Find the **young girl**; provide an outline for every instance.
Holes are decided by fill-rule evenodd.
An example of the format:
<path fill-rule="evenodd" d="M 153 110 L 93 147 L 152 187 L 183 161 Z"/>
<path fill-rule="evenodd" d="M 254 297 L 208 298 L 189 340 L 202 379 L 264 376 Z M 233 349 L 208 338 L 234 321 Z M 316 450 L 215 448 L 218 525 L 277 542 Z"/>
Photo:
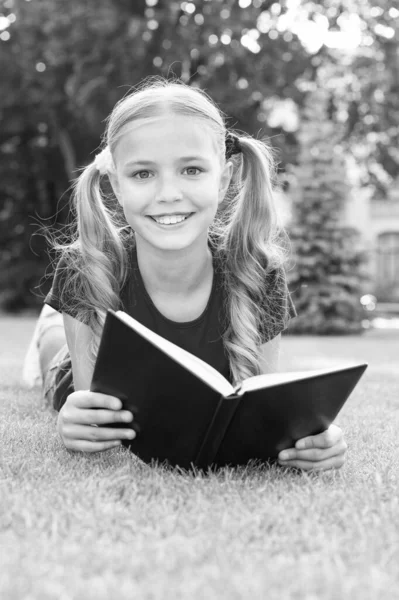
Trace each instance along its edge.
<path fill-rule="evenodd" d="M 97 349 L 107 309 L 122 309 L 156 332 L 211 364 L 234 384 L 249 376 L 278 370 L 280 335 L 295 312 L 288 292 L 284 268 L 285 254 L 281 243 L 283 231 L 278 224 L 272 189 L 273 163 L 270 149 L 262 142 L 246 135 L 240 137 L 228 131 L 222 114 L 205 92 L 179 83 L 160 79 L 145 82 L 116 105 L 109 118 L 102 152 L 83 171 L 75 183 L 74 200 L 76 231 L 70 245 L 55 244 L 61 255 L 50 292 L 36 329 L 45 398 L 59 412 L 57 428 L 63 442 L 69 450 L 91 452 L 102 451 L 118 445 L 121 439 L 132 438 L 136 432 L 112 427 L 112 423 L 131 423 L 134 415 L 122 410 L 120 399 L 89 391 Z M 342 467 L 346 447 L 341 430 L 333 424 L 326 432 L 296 442 L 296 447 L 279 454 L 279 464 L 305 469 L 328 469 Z"/>

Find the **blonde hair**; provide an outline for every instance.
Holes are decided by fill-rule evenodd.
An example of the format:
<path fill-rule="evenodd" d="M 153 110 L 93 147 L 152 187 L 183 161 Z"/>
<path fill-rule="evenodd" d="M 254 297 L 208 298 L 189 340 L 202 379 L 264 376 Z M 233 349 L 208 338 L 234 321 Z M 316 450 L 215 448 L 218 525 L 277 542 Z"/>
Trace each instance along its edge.
<path fill-rule="evenodd" d="M 261 331 L 278 332 L 287 319 L 288 313 L 284 298 L 285 275 L 281 267 L 286 257 L 285 234 L 278 221 L 273 195 L 273 185 L 275 174 L 273 155 L 267 144 L 248 135 L 239 135 L 242 152 L 231 157 L 234 169 L 229 187 L 209 230 L 209 242 L 222 265 L 227 319 L 223 335 L 223 343 L 229 361 L 232 377 L 235 384 L 250 376 L 260 374 L 259 350 L 262 340 Z M 107 309 L 120 309 L 120 292 L 128 276 L 129 256 L 135 244 L 134 233 L 127 224 L 121 208 L 114 195 L 107 178 L 102 177 L 94 161 L 84 169 L 74 183 L 72 212 L 76 218 L 76 224 L 72 228 L 72 240 L 69 244 L 52 243 L 65 259 L 65 277 L 61 300 L 66 302 L 78 319 L 88 324 L 94 333 L 92 346 L 89 350 L 90 359 L 94 363 Z M 104 147 L 108 146 L 112 154 L 127 125 L 137 120 L 154 119 L 166 113 L 194 117 L 205 122 L 214 133 L 221 165 L 225 165 L 225 146 L 226 126 L 223 113 L 203 90 L 191 87 L 179 81 L 169 81 L 162 78 L 147 78 L 131 93 L 117 103 L 108 119 L 104 140 Z M 283 311 L 275 309 L 276 305 L 283 306 Z"/>

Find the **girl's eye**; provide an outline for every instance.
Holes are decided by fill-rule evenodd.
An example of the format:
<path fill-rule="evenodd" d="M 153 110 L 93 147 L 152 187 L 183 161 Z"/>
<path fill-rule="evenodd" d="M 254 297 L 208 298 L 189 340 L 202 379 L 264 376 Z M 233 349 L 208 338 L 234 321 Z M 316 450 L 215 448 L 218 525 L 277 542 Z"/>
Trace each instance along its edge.
<path fill-rule="evenodd" d="M 191 166 L 192 167 L 187 167 L 187 170 L 196 170 L 200 172 L 204 171 L 203 170 L 197 167 Z"/>
<path fill-rule="evenodd" d="M 133 174 L 133 177 L 139 179 L 149 179 L 149 176 L 143 177 L 140 176 L 144 173 L 148 175 L 149 173 L 150 172 L 146 170 L 142 170 Z M 185 170 L 195 170 L 201 172 L 204 170 L 194 166 L 190 166 L 192 167 L 186 167 Z M 190 173 L 188 174 L 194 175 L 198 174 L 196 173 Z"/>
<path fill-rule="evenodd" d="M 136 178 L 137 175 L 141 175 L 143 173 L 147 173 L 148 175 L 149 171 L 144 170 L 142 171 L 141 171 L 134 173 L 133 177 Z M 146 179 L 149 177 L 143 177 L 145 178 L 139 177 L 137 178 L 140 179 Z"/>

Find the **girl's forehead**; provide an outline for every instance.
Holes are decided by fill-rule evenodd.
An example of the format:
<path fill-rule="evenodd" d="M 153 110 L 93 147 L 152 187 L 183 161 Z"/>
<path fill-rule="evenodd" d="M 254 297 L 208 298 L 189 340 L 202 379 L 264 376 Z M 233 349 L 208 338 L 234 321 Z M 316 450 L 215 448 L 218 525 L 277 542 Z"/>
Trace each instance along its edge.
<path fill-rule="evenodd" d="M 116 158 L 125 152 L 142 154 L 149 151 L 155 153 L 180 149 L 183 153 L 189 150 L 193 151 L 216 152 L 216 136 L 209 125 L 203 121 L 192 117 L 168 115 L 167 117 L 162 117 L 150 120 L 146 119 L 138 120 L 125 126 L 119 135 L 115 150 Z"/>

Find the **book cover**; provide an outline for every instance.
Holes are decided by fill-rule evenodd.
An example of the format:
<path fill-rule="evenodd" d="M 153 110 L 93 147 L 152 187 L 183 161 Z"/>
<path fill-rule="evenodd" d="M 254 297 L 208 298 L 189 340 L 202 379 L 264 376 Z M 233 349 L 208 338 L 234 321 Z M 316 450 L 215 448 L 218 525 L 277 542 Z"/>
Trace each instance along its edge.
<path fill-rule="evenodd" d="M 134 413 L 132 426 L 138 433 L 134 440 L 123 440 L 123 444 L 145 462 L 156 460 L 189 469 L 193 465 L 200 468 L 244 465 L 251 459 L 266 460 L 275 458 L 280 451 L 294 445 L 297 439 L 324 431 L 334 420 L 356 385 L 368 364 L 345 365 L 341 368 L 253 376 L 235 388 L 218 372 L 202 360 L 158 335 L 122 311 L 108 310 L 90 389 L 120 398 L 124 408 Z"/>

